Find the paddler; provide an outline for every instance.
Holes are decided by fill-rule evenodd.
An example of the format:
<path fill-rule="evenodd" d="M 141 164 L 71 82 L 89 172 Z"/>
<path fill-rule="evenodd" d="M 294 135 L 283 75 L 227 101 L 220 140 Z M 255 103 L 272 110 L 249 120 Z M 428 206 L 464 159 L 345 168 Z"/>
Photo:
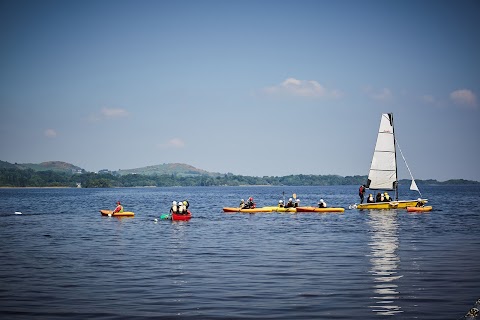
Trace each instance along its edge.
<path fill-rule="evenodd" d="M 320 201 L 318 203 L 318 207 L 321 208 L 326 208 L 327 206 L 326 202 L 322 199 L 320 199 Z"/>
<path fill-rule="evenodd" d="M 177 213 L 178 209 L 177 203 L 178 202 L 174 201 L 173 200 L 172 205 L 170 209 L 170 214 L 175 213 Z"/>
<path fill-rule="evenodd" d="M 288 202 L 285 204 L 285 208 L 292 208 L 294 207 L 293 200 L 292 198 L 289 198 Z"/>
<path fill-rule="evenodd" d="M 117 201 L 117 205 L 113 212 L 112 213 L 112 214 L 119 213 L 123 213 L 124 209 L 123 210 L 123 206 L 122 206 L 120 201 Z"/>
<path fill-rule="evenodd" d="M 296 208 L 300 206 L 300 199 L 297 198 L 295 201 L 294 207 Z"/>
<path fill-rule="evenodd" d="M 240 209 L 244 209 L 246 206 L 244 198 L 243 200 L 242 198 L 239 206 Z"/>
<path fill-rule="evenodd" d="M 423 207 L 424 205 L 424 203 L 421 198 L 418 198 L 417 201 L 416 207 Z"/>

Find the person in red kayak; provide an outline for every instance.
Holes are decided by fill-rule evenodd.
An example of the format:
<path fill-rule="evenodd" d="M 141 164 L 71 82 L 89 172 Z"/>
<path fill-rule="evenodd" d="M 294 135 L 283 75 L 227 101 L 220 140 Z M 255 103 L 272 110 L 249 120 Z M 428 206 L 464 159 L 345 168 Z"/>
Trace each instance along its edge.
<path fill-rule="evenodd" d="M 123 206 L 122 206 L 120 201 L 117 201 L 117 205 L 113 212 L 111 213 L 113 214 L 118 213 L 122 213 L 124 209 L 123 210 Z"/>

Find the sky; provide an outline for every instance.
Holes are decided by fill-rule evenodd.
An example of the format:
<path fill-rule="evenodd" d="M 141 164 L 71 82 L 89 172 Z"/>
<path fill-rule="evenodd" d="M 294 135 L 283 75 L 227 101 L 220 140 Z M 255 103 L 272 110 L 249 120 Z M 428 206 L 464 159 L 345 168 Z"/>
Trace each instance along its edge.
<path fill-rule="evenodd" d="M 0 160 L 16 163 L 39 163 L 45 161 L 66 161 L 89 171 L 129 169 L 166 163 L 185 163 L 207 171 L 257 176 L 280 176 L 296 174 L 368 175 L 381 115 L 393 111 L 397 140 L 415 179 L 466 179 L 480 181 L 480 18 L 480 1 L 303 1 L 234 1 L 89 1 L 0 1 Z M 405 166 L 399 163 L 399 178 L 409 178 Z"/>

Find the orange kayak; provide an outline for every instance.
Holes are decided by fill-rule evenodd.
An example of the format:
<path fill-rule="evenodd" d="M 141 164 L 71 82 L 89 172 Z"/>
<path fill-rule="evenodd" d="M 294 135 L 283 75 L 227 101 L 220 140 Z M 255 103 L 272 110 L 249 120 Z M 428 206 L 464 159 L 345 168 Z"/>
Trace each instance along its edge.
<path fill-rule="evenodd" d="M 407 207 L 407 211 L 410 212 L 428 212 L 432 210 L 432 206 L 425 206 L 423 207 Z"/>

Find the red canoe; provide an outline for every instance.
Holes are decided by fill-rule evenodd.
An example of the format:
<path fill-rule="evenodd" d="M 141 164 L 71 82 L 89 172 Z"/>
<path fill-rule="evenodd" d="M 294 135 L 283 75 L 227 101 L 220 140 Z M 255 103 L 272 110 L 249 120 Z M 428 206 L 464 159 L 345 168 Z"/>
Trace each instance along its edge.
<path fill-rule="evenodd" d="M 171 219 L 174 221 L 187 221 L 191 219 L 192 215 L 190 211 L 186 211 L 189 213 L 185 214 L 180 214 L 172 213 L 172 215 Z"/>

